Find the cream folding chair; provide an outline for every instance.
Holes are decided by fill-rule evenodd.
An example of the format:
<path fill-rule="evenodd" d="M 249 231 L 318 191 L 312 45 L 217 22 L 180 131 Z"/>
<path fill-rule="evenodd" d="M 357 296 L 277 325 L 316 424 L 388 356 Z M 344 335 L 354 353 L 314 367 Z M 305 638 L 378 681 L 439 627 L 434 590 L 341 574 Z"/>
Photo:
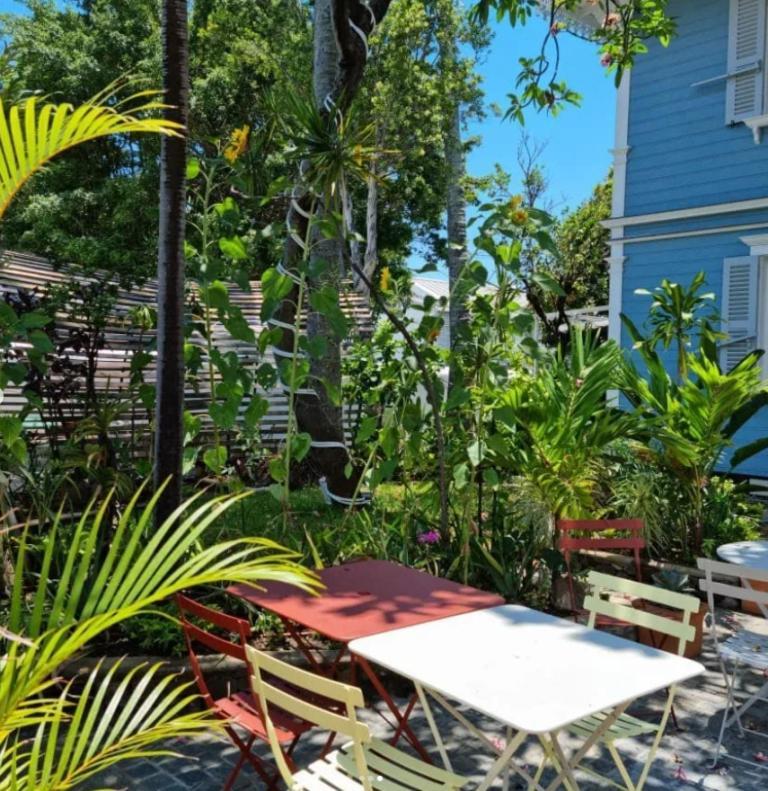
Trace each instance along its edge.
<path fill-rule="evenodd" d="M 372 738 L 368 726 L 358 720 L 356 710 L 364 705 L 362 691 L 358 688 L 291 666 L 247 645 L 246 650 L 252 671 L 251 681 L 254 696 L 259 702 L 266 725 L 270 746 L 280 773 L 290 791 L 317 791 L 321 789 L 342 789 L 346 791 L 449 791 L 463 788 L 467 782 L 464 778 L 435 767 L 396 749 L 385 742 Z M 269 713 L 273 706 L 296 717 L 348 738 L 349 742 L 299 771 L 292 771 L 286 761 Z M 346 713 L 336 713 L 317 706 L 297 696 L 302 690 L 310 696 L 342 704 Z M 288 685 L 286 690 L 273 685 L 273 678 Z"/>
<path fill-rule="evenodd" d="M 582 740 L 584 745 L 572 758 L 571 765 L 599 778 L 603 783 L 629 791 L 641 791 L 645 784 L 671 713 L 676 690 L 674 686 L 667 689 L 667 698 L 660 721 L 653 723 L 622 712 L 617 718 L 612 712 L 601 712 L 573 723 L 566 729 Z M 670 591 L 646 584 L 592 571 L 587 580 L 590 592 L 584 602 L 584 609 L 589 613 L 588 626 L 594 628 L 599 619 L 607 618 L 637 626 L 645 627 L 678 640 L 677 654 L 682 656 L 687 642 L 694 638 L 695 630 L 690 622 L 693 614 L 699 611 L 701 602 L 694 596 Z M 615 744 L 621 740 L 646 736 L 654 736 L 639 779 L 634 782 Z M 604 745 L 611 756 L 624 784 L 617 783 L 581 763 L 591 748 L 598 744 Z M 675 617 L 666 617 L 633 605 L 632 600 L 663 606 L 675 612 Z M 559 762 L 549 749 L 545 760 L 540 767 L 535 780 L 539 780 L 548 760 L 557 766 Z M 622 594 L 622 599 L 608 599 L 609 594 Z"/>
<path fill-rule="evenodd" d="M 713 766 L 718 762 L 725 733 L 728 727 L 736 722 L 741 736 L 748 732 L 764 736 L 768 734 L 745 727 L 742 716 L 759 700 L 768 701 L 768 680 L 751 696 L 740 691 L 741 670 L 747 668 L 764 675 L 768 673 L 768 631 L 761 634 L 746 628 L 740 630 L 723 642 L 718 638 L 715 614 L 715 595 L 724 596 L 741 601 L 753 602 L 757 605 L 764 618 L 768 619 L 768 593 L 752 589 L 750 582 L 768 582 L 768 571 L 701 558 L 697 560 L 699 569 L 704 572 L 704 578 L 700 582 L 700 589 L 707 593 L 710 616 L 710 632 L 717 654 L 726 689 L 726 705 L 723 714 Z M 752 761 L 728 754 L 730 758 L 754 766 L 765 766 Z"/>

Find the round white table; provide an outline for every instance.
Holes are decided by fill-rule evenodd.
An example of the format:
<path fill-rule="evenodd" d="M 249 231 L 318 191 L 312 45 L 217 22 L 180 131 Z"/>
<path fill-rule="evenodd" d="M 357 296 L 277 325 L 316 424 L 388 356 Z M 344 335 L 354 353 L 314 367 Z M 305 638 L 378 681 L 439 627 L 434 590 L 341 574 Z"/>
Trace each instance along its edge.
<path fill-rule="evenodd" d="M 716 551 L 719 558 L 723 561 L 737 565 L 748 566 L 755 569 L 768 571 L 768 540 L 755 540 L 730 543 L 718 547 Z"/>

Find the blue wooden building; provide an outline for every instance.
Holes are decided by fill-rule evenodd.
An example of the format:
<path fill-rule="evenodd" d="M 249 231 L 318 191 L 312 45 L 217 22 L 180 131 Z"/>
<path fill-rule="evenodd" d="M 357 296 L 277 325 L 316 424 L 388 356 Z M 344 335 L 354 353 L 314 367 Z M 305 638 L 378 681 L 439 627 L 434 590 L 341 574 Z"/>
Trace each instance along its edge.
<path fill-rule="evenodd" d="M 678 35 L 667 49 L 651 42 L 649 53 L 639 58 L 619 89 L 614 159 L 615 187 L 611 229 L 610 335 L 627 347 L 631 344 L 619 317 L 623 311 L 640 327 L 648 313 L 649 297 L 635 294 L 638 288 L 654 289 L 664 277 L 687 284 L 699 270 L 706 273 L 709 290 L 716 292 L 727 340 L 722 347 L 722 363 L 728 366 L 752 348 L 768 348 L 768 34 L 768 0 L 670 0 L 668 12 L 678 20 Z M 744 428 L 738 444 L 768 435 L 768 410 L 762 411 Z M 768 479 L 768 452 L 746 461 L 736 472 Z"/>

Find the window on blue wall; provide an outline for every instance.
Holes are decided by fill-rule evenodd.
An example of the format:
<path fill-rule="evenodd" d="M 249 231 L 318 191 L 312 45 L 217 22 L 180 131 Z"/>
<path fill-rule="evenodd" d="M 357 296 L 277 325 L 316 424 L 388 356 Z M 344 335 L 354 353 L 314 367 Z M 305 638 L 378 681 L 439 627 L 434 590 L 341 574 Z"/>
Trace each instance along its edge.
<path fill-rule="evenodd" d="M 768 17 L 768 0 L 730 0 L 729 42 L 728 53 L 726 105 L 726 123 L 733 124 L 766 114 L 766 49 Z"/>
<path fill-rule="evenodd" d="M 729 336 L 721 344 L 721 367 L 725 370 L 730 370 L 748 353 L 760 347 L 764 348 L 768 339 L 768 280 L 765 265 L 766 259 L 755 256 L 746 256 L 725 259 L 723 267 L 722 314 L 723 331 Z"/>

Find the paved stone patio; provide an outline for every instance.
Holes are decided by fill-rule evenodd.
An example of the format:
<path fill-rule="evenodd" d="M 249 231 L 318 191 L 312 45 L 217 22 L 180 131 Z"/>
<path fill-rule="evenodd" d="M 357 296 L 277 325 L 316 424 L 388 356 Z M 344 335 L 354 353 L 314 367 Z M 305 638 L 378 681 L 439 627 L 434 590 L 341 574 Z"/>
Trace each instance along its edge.
<path fill-rule="evenodd" d="M 750 735 L 743 739 L 737 737 L 735 727 L 726 740 L 726 754 L 717 769 L 710 768 L 723 706 L 723 682 L 709 644 L 702 658 L 707 667 L 707 674 L 680 687 L 676 707 L 679 731 L 670 723 L 646 787 L 650 790 L 688 788 L 746 791 L 765 791 L 768 787 L 768 762 L 765 769 L 749 767 L 734 760 L 733 755 L 752 760 L 764 751 L 768 760 L 768 739 Z M 98 778 L 91 788 L 130 789 L 137 791 L 219 791 L 238 754 L 237 750 L 222 738 L 212 736 L 189 741 L 174 740 L 164 746 L 179 753 L 181 757 L 165 757 L 126 764 Z M 454 769 L 475 782 L 479 780 L 491 765 L 492 757 L 480 744 L 470 739 L 460 725 L 446 715 L 440 715 L 439 724 L 454 759 Z M 307 739 L 296 754 L 298 764 L 313 757 L 323 742 L 322 733 L 311 739 Z M 236 791 L 263 789 L 264 785 L 247 766 L 235 786 Z M 758 728 L 768 732 L 768 705 L 755 709 L 748 719 Z M 656 696 L 631 711 L 639 716 L 660 710 L 664 696 Z M 432 744 L 425 719 L 416 712 L 411 722 L 428 747 Z M 625 754 L 642 759 L 648 742 L 621 742 Z M 539 749 L 531 742 L 519 754 L 523 763 L 533 766 L 538 764 Z M 492 722 L 467 712 L 493 738 L 503 739 L 502 730 Z M 377 714 L 368 711 L 366 718 L 379 735 L 392 732 Z M 608 788 L 583 774 L 579 776 L 580 789 Z M 762 675 L 749 680 L 753 686 L 762 682 Z M 510 788 L 524 788 L 525 784 L 512 781 Z M 746 622 L 750 616 L 737 615 L 736 621 Z M 639 773 L 640 763 L 627 763 Z M 602 771 L 607 768 L 603 758 L 598 757 Z M 563 672 L 567 672 L 567 657 L 563 657 Z"/>

